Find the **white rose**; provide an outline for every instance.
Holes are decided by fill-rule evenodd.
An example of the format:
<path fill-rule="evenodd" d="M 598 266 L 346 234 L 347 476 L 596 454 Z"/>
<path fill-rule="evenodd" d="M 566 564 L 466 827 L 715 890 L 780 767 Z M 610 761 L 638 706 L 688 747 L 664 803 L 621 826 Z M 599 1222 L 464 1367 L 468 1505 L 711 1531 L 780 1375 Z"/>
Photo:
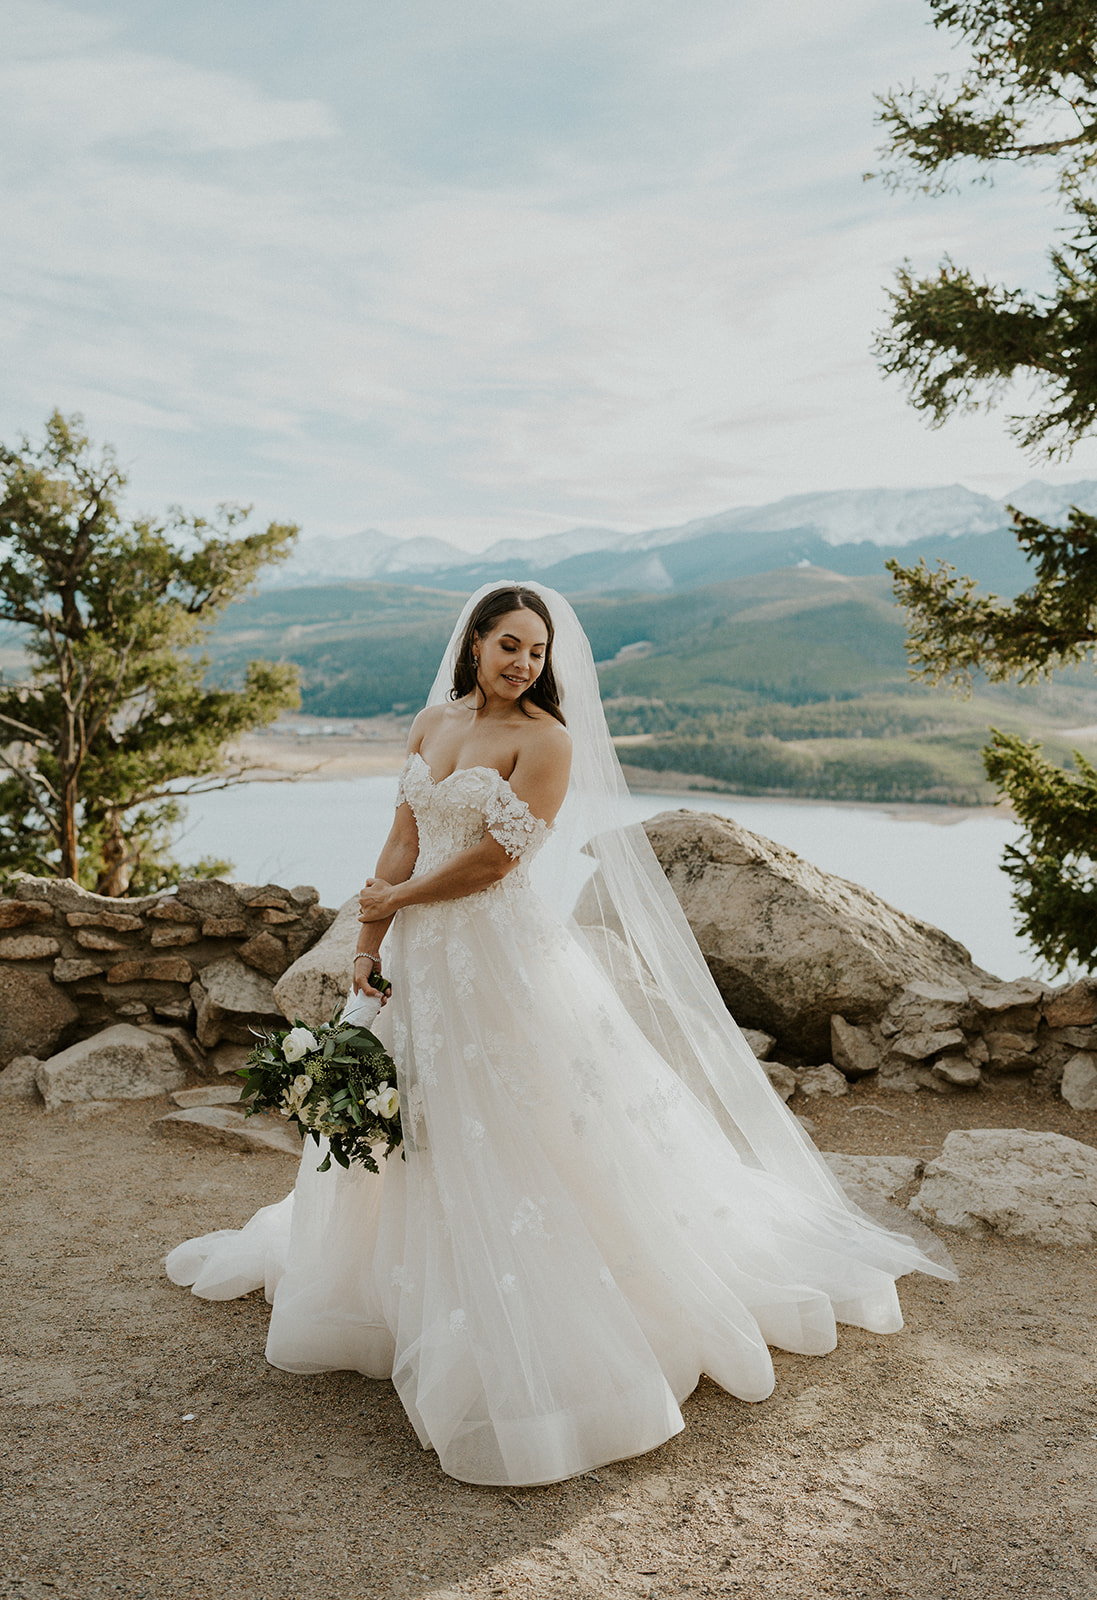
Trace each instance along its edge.
<path fill-rule="evenodd" d="M 313 1085 L 313 1079 L 306 1074 L 300 1074 L 294 1079 L 292 1084 L 285 1090 L 283 1098 L 283 1105 L 287 1114 L 292 1115 L 298 1113 Z"/>
<path fill-rule="evenodd" d="M 382 1083 L 375 1096 L 369 1100 L 368 1107 L 371 1112 L 386 1119 L 391 1119 L 396 1116 L 399 1110 L 399 1096 L 397 1088 L 386 1083 Z"/>
<path fill-rule="evenodd" d="M 317 1040 L 309 1029 L 302 1027 L 294 1027 L 285 1037 L 282 1047 L 283 1054 L 287 1062 L 292 1063 L 299 1061 L 308 1053 L 319 1048 Z"/>

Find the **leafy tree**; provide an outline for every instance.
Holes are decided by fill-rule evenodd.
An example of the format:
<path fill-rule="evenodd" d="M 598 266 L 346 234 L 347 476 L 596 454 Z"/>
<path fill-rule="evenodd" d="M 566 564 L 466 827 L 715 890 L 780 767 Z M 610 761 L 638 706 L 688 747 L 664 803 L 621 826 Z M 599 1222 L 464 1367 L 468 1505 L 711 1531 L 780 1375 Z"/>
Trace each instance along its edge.
<path fill-rule="evenodd" d="M 1010 431 L 1035 455 L 1062 457 L 1097 428 L 1097 131 L 1097 6 L 1081 0 L 929 0 L 935 26 L 952 29 L 970 50 L 970 64 L 957 81 L 942 76 L 929 90 L 914 88 L 880 97 L 890 183 L 940 194 L 968 164 L 985 179 L 1003 162 L 1050 167 L 1066 217 L 1059 244 L 1049 252 L 1049 288 L 1040 294 L 992 283 L 945 258 L 935 274 L 918 279 L 906 265 L 891 296 L 891 323 L 876 340 L 882 369 L 905 380 L 912 403 L 938 426 L 954 413 L 994 405 L 1014 378 L 1028 378 L 1035 409 L 1009 418 Z M 977 668 L 992 678 L 1031 681 L 1092 658 L 1097 638 L 1097 519 L 1073 510 L 1066 528 L 1053 528 L 1014 511 L 1017 538 L 1036 574 L 1030 587 L 1011 602 L 978 593 L 976 584 L 942 561 L 934 571 L 888 562 L 910 619 L 909 651 L 915 676 L 966 686 Z M 990 778 L 1008 795 L 1027 832 L 1022 847 L 1006 851 L 1022 927 L 1044 959 L 1057 968 L 1074 958 L 1089 970 L 1097 969 L 1097 772 L 1075 751 L 1073 773 L 1042 759 L 1039 747 L 994 729 L 983 759 Z"/>
<path fill-rule="evenodd" d="M 226 505 L 212 522 L 173 507 L 164 520 L 122 518 L 118 499 L 126 480 L 110 447 L 96 450 L 83 431 L 83 418 L 53 413 L 40 448 L 24 437 L 14 450 L 0 445 L 0 619 L 13 625 L 29 664 L 18 678 L 0 675 L 0 761 L 7 774 L 0 782 L 0 870 L 65 876 L 113 896 L 175 882 L 182 871 L 167 855 L 173 828 L 182 815 L 181 797 L 240 782 L 247 772 L 226 757 L 227 742 L 298 703 L 296 668 L 284 663 L 249 662 L 242 688 L 208 687 L 204 682 L 207 661 L 192 652 L 219 614 L 251 584 L 263 566 L 286 557 L 298 530 L 288 523 L 246 532 L 247 511 Z M 197 870 L 214 871 L 225 863 L 200 863 Z"/>

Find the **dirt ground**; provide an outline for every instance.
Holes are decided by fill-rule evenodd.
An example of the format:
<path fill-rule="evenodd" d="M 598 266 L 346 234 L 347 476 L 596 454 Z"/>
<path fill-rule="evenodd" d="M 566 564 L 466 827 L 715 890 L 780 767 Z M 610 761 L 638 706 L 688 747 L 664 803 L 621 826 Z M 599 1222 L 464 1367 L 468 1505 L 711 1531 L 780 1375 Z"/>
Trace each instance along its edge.
<path fill-rule="evenodd" d="M 168 1142 L 149 1125 L 168 1105 L 146 1100 L 94 1115 L 3 1106 L 3 1542 L 0 1594 L 28 1600 L 208 1596 L 254 1600 L 444 1600 L 448 1597 L 736 1597 L 745 1600 L 815 1600 L 815 1596 L 1072 1599 L 1097 1595 L 1097 1339 L 1097 1251 L 1038 1249 L 997 1238 L 948 1240 L 963 1277 L 955 1286 L 916 1276 L 901 1284 L 908 1328 L 888 1339 L 845 1328 L 837 1352 L 820 1360 L 777 1353 L 778 1390 L 768 1402 L 747 1406 L 705 1381 L 685 1406 L 686 1431 L 656 1452 L 550 1488 L 504 1492 L 454 1483 L 418 1445 L 390 1385 L 345 1373 L 296 1378 L 269 1367 L 262 1357 L 268 1309 L 261 1297 L 209 1304 L 168 1283 L 161 1257 L 184 1237 L 242 1221 L 290 1187 L 295 1163 L 277 1153 L 244 1155 Z M 808 1107 L 822 1148 L 933 1155 L 951 1125 L 1050 1127 L 1097 1144 L 1097 1117 L 1019 1092 L 951 1098 L 882 1096 L 859 1087 L 847 1100 Z"/>

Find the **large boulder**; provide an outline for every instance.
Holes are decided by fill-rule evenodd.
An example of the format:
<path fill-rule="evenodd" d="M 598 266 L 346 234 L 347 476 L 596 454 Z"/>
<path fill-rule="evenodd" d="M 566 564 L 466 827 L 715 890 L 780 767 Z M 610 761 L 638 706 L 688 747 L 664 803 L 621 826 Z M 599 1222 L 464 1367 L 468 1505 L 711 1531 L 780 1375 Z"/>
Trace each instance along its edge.
<path fill-rule="evenodd" d="M 283 1016 L 292 1021 L 299 1019 L 309 1027 L 318 1026 L 330 1020 L 334 1011 L 345 1002 L 349 989 L 354 952 L 360 930 L 358 919 L 359 902 L 356 895 L 340 908 L 335 919 L 322 938 L 292 964 L 273 987 L 273 997 Z"/>
<path fill-rule="evenodd" d="M 1097 1242 L 1097 1149 L 1063 1135 L 1014 1129 L 955 1130 L 947 1136 L 941 1156 L 926 1165 L 923 1182 L 909 1208 L 926 1223 L 972 1233 L 992 1231 L 1045 1244 L 1088 1245 Z"/>
<path fill-rule="evenodd" d="M 918 980 L 968 988 L 997 981 L 973 963 L 967 950 L 940 930 L 904 914 L 867 889 L 818 869 L 787 849 L 722 817 L 689 811 L 664 812 L 644 823 L 651 844 L 684 910 L 723 997 L 740 1025 L 762 1029 L 813 1060 L 830 1058 L 832 1016 L 857 1026 L 879 1018 L 898 991 Z M 580 899 L 576 914 L 580 923 L 593 912 L 594 898 L 588 890 Z"/>
<path fill-rule="evenodd" d="M 110 1101 L 158 1096 L 183 1085 L 187 1074 L 178 1066 L 169 1040 L 129 1024 L 118 1024 L 75 1044 L 39 1064 L 35 1079 L 49 1112 L 66 1103 L 84 1101 Z"/>
<path fill-rule="evenodd" d="M 55 984 L 47 973 L 36 970 L 14 968 L 0 965 L 0 1067 L 18 1057 L 29 1054 L 45 1057 L 51 1054 L 68 1031 L 74 1031 L 80 1017 L 78 1008 L 65 992 Z"/>
<path fill-rule="evenodd" d="M 271 981 L 233 956 L 204 967 L 189 989 L 196 1013 L 196 1032 L 199 1043 L 208 1050 L 223 1039 L 240 1044 L 252 1044 L 256 1033 L 280 1025 L 281 1021 Z"/>

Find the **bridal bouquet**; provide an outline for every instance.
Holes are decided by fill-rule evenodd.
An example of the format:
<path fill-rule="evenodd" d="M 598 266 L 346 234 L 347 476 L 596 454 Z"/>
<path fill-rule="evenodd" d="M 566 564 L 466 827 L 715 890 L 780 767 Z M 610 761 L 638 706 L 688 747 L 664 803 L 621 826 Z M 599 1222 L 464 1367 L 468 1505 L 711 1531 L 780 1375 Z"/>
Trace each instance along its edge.
<path fill-rule="evenodd" d="M 245 1080 L 240 1099 L 250 1101 L 245 1114 L 274 1110 L 296 1125 L 302 1138 L 329 1139 L 329 1151 L 318 1171 L 328 1170 L 333 1159 L 345 1169 L 354 1161 L 376 1174 L 379 1169 L 371 1147 L 384 1142 L 386 1158 L 403 1143 L 395 1063 L 362 1019 L 370 1015 L 365 1000 L 355 997 L 327 1023 L 311 1030 L 297 1018 L 293 1027 L 260 1036 L 240 1074 Z M 392 986 L 377 974 L 372 983 L 385 994 Z"/>

